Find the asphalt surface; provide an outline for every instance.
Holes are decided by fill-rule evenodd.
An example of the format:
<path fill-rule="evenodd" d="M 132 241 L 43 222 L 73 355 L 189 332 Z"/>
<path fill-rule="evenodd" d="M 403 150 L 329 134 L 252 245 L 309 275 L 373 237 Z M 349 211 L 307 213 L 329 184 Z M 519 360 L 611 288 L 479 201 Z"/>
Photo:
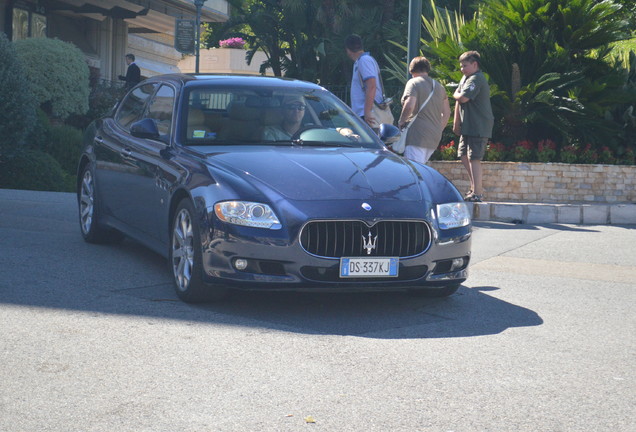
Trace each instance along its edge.
<path fill-rule="evenodd" d="M 73 194 L 0 190 L 0 431 L 454 431 L 591 431 L 632 432 L 636 430 L 636 320 L 633 310 L 636 298 L 636 225 L 535 225 L 475 222 L 471 275 L 458 293 L 446 299 L 423 299 L 400 293 L 343 294 L 257 293 L 238 295 L 222 303 L 193 306 L 176 300 L 166 260 L 128 240 L 119 245 L 97 246 L 84 243 L 79 232 L 76 203 Z"/>

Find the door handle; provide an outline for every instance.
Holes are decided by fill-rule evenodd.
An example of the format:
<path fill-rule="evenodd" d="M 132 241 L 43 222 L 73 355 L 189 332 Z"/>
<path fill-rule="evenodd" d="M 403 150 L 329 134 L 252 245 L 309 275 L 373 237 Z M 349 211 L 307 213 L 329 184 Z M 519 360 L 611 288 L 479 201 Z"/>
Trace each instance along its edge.
<path fill-rule="evenodd" d="M 119 153 L 125 158 L 132 158 L 132 151 L 129 149 L 124 149 Z"/>

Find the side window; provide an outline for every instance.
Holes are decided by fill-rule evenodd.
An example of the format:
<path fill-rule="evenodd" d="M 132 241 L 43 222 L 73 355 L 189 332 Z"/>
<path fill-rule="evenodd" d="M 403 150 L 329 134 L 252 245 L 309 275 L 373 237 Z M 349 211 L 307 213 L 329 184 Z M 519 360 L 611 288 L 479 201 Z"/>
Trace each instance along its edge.
<path fill-rule="evenodd" d="M 158 91 L 149 106 L 147 117 L 155 120 L 159 131 L 160 135 L 167 136 L 170 134 L 171 125 L 173 114 L 173 110 L 175 95 L 175 91 L 171 86 L 162 85 Z"/>
<path fill-rule="evenodd" d="M 115 119 L 120 126 L 127 130 L 134 121 L 141 119 L 147 101 L 154 91 L 156 84 L 146 84 L 136 88 L 127 95 L 123 101 L 117 112 Z"/>
<path fill-rule="evenodd" d="M 197 145 L 201 144 L 206 145 L 218 139 L 226 139 L 229 127 L 229 107 L 237 97 L 244 99 L 244 96 L 239 96 L 230 90 L 222 89 L 195 89 L 188 93 L 188 102 L 187 115 L 185 125 L 186 141 L 186 145 Z M 254 129 L 254 124 L 250 124 L 246 131 Z"/>

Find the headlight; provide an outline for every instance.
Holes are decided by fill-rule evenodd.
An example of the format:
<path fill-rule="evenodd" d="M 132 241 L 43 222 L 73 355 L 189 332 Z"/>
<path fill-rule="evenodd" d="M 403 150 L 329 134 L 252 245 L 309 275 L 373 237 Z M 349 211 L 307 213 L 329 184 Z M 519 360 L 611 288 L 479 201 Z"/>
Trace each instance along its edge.
<path fill-rule="evenodd" d="M 437 216 L 440 229 L 444 230 L 462 227 L 470 224 L 471 220 L 470 213 L 467 205 L 463 202 L 453 202 L 455 203 L 437 204 Z"/>
<path fill-rule="evenodd" d="M 239 225 L 262 228 L 273 229 L 281 229 L 281 224 L 271 208 L 268 205 L 259 203 L 242 201 L 228 201 L 215 204 L 214 208 L 216 216 L 221 220 L 228 223 Z"/>

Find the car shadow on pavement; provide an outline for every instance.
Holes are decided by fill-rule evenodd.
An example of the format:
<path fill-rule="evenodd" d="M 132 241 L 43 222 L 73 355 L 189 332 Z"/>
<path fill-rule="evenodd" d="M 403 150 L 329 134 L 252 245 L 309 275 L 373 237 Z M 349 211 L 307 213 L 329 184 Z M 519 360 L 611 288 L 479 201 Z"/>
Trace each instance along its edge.
<path fill-rule="evenodd" d="M 263 292 L 239 292 L 224 303 L 199 306 L 201 309 L 256 321 L 257 325 L 285 331 L 313 334 L 340 335 L 387 339 L 467 337 L 500 333 L 509 328 L 541 325 L 543 321 L 534 311 L 503 301 L 485 292 L 498 289 L 493 287 L 476 287 L 462 286 L 457 293 L 447 298 L 435 299 L 418 297 L 404 292 L 347 293 Z"/>
<path fill-rule="evenodd" d="M 0 308 L 5 304 L 125 316 L 140 316 L 163 320 L 188 321 L 212 325 L 231 326 L 260 331 L 277 331 L 304 334 L 353 336 L 369 338 L 390 339 L 468 337 L 501 333 L 509 328 L 541 325 L 544 321 L 533 311 L 496 298 L 497 287 L 475 287 L 465 284 L 453 296 L 438 299 L 424 298 L 400 291 L 394 292 L 325 293 L 276 291 L 235 291 L 224 301 L 199 304 L 185 304 L 176 295 L 166 260 L 133 241 L 127 240 L 118 245 L 87 245 L 76 235 L 61 234 L 55 248 L 74 255 L 75 267 L 67 267 L 63 259 L 50 260 L 47 269 L 28 269 L 27 265 L 16 262 L 13 270 L 29 272 L 28 276 L 21 276 L 22 286 L 15 287 L 5 281 L 0 281 Z"/>
<path fill-rule="evenodd" d="M 28 259 L 9 258 L 11 269 L 0 282 L 0 305 L 17 305 L 105 314 L 143 316 L 169 320 L 190 321 L 211 324 L 308 334 L 339 335 L 389 339 L 466 337 L 501 333 L 509 328 L 541 325 L 543 321 L 534 311 L 504 301 L 491 294 L 495 287 L 473 287 L 464 284 L 453 296 L 439 299 L 424 298 L 401 292 L 322 293 L 308 292 L 275 292 L 236 291 L 225 301 L 195 305 L 183 303 L 176 297 L 166 259 L 127 239 L 123 244 L 98 246 L 85 244 L 78 234 L 59 233 L 51 246 L 58 254 L 36 247 L 39 240 L 28 233 L 22 233 L 24 243 L 31 245 L 28 253 L 32 255 L 44 254 L 48 259 L 46 267 L 32 267 Z M 61 254 L 73 256 L 72 267 Z"/>
<path fill-rule="evenodd" d="M 237 292 L 223 302 L 193 305 L 180 302 L 174 292 L 168 261 L 129 239 L 118 245 L 89 245 L 83 241 L 77 226 L 76 206 L 73 194 L 53 195 L 61 203 L 50 203 L 48 213 L 33 211 L 41 206 L 33 201 L 13 201 L 0 226 L 0 307 L 25 307 L 94 314 L 149 317 L 154 319 L 186 321 L 270 331 L 325 335 L 342 335 L 388 339 L 466 337 L 501 333 L 510 328 L 542 325 L 543 321 L 534 311 L 496 298 L 496 287 L 470 286 L 470 279 L 451 297 L 440 299 L 428 299 L 399 292 L 333 293 L 286 292 Z"/>

